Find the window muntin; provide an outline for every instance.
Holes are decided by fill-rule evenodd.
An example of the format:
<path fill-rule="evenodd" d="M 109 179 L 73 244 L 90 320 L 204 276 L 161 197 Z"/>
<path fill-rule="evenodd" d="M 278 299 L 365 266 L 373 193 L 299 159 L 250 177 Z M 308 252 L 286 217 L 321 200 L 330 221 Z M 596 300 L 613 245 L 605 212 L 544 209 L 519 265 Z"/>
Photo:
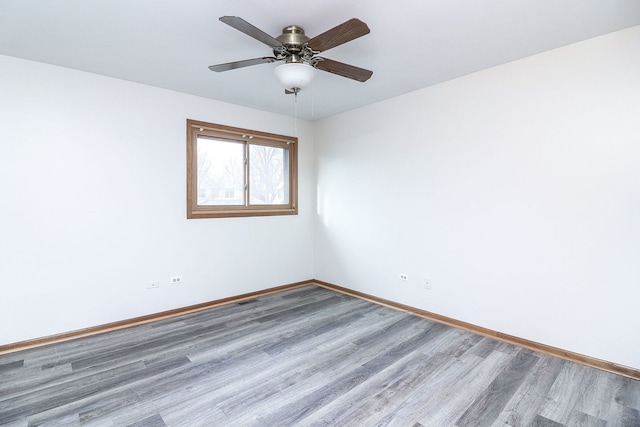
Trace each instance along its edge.
<path fill-rule="evenodd" d="M 188 218 L 203 218 L 220 217 L 297 214 L 297 138 L 187 120 L 187 190 Z"/>

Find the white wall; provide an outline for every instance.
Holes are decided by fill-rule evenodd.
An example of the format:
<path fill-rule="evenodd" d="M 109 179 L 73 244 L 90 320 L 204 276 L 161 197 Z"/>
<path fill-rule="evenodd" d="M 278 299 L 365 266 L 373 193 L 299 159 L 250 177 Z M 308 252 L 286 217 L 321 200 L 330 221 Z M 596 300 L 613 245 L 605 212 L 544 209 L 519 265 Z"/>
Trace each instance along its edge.
<path fill-rule="evenodd" d="M 318 190 L 315 266 L 315 278 L 521 337 L 640 369 L 638 302 L 640 298 L 640 35 L 640 26 L 534 56 L 317 122 L 315 132 Z M 420 283 L 425 276 L 433 280 L 433 290 L 425 291 Z M 410 275 L 407 283 L 397 280 L 400 272 Z"/>
<path fill-rule="evenodd" d="M 299 122 L 299 216 L 186 220 L 186 118 L 288 135 L 294 134 L 295 122 L 290 118 L 68 69 L 0 56 L 0 279 L 0 345 L 93 326 L 308 279 L 313 273 L 312 239 L 315 198 L 312 123 Z M 181 274 L 184 283 L 170 287 L 168 279 Z M 147 282 L 160 280 L 160 289 L 146 290 Z"/>
<path fill-rule="evenodd" d="M 314 125 L 300 122 L 300 215 L 294 216 L 233 219 L 186 220 L 185 173 L 185 120 L 189 118 L 282 134 L 294 133 L 294 119 L 169 91 L 0 55 L 0 323 L 0 345 L 97 325 L 307 279 L 316 278 L 543 343 L 639 368 L 637 302 L 640 298 L 640 128 L 640 26 L 491 69 L 315 123 L 316 169 L 314 173 Z M 184 284 L 170 287 L 167 282 L 170 276 L 183 275 Z M 422 290 L 421 278 L 432 278 L 433 291 Z M 160 290 L 144 289 L 151 280 L 160 280 Z M 410 274 L 408 284 L 396 279 L 399 272 Z"/>

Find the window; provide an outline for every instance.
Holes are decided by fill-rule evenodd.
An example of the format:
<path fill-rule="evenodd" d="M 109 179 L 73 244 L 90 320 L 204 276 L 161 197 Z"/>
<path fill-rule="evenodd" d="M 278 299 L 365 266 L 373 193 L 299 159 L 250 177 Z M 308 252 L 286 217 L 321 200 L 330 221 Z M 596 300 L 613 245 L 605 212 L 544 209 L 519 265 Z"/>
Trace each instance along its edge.
<path fill-rule="evenodd" d="M 254 131 L 202 122 L 187 120 L 187 218 L 201 218 L 297 214 L 297 138 Z"/>

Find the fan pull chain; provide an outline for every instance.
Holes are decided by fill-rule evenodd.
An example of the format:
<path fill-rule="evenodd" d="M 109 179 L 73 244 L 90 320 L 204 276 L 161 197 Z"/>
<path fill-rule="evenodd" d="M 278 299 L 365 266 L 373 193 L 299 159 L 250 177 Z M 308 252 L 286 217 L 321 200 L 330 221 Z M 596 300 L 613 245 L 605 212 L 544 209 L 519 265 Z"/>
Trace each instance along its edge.
<path fill-rule="evenodd" d="M 298 106 L 297 101 L 298 91 L 294 91 L 294 120 L 295 136 L 297 139 L 298 135 Z"/>
<path fill-rule="evenodd" d="M 312 121 L 315 117 L 314 105 L 315 93 L 314 86 L 312 83 L 311 88 L 311 115 Z"/>

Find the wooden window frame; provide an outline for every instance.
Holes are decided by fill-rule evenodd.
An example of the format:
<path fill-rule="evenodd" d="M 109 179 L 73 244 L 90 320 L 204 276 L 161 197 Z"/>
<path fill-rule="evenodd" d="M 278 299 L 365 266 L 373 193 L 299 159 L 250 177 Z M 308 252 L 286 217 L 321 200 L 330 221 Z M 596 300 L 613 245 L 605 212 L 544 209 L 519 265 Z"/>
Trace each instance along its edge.
<path fill-rule="evenodd" d="M 297 147 L 298 139 L 294 137 L 268 133 L 187 119 L 187 219 L 284 215 L 297 215 L 298 211 L 297 199 L 298 193 L 297 160 Z M 248 180 L 250 161 L 245 166 L 245 205 L 198 205 L 197 160 L 197 139 L 200 135 L 208 137 L 218 138 L 236 141 L 249 145 L 263 145 L 287 149 L 289 154 L 288 171 L 289 203 L 285 204 L 263 205 L 250 204 L 250 185 Z"/>

